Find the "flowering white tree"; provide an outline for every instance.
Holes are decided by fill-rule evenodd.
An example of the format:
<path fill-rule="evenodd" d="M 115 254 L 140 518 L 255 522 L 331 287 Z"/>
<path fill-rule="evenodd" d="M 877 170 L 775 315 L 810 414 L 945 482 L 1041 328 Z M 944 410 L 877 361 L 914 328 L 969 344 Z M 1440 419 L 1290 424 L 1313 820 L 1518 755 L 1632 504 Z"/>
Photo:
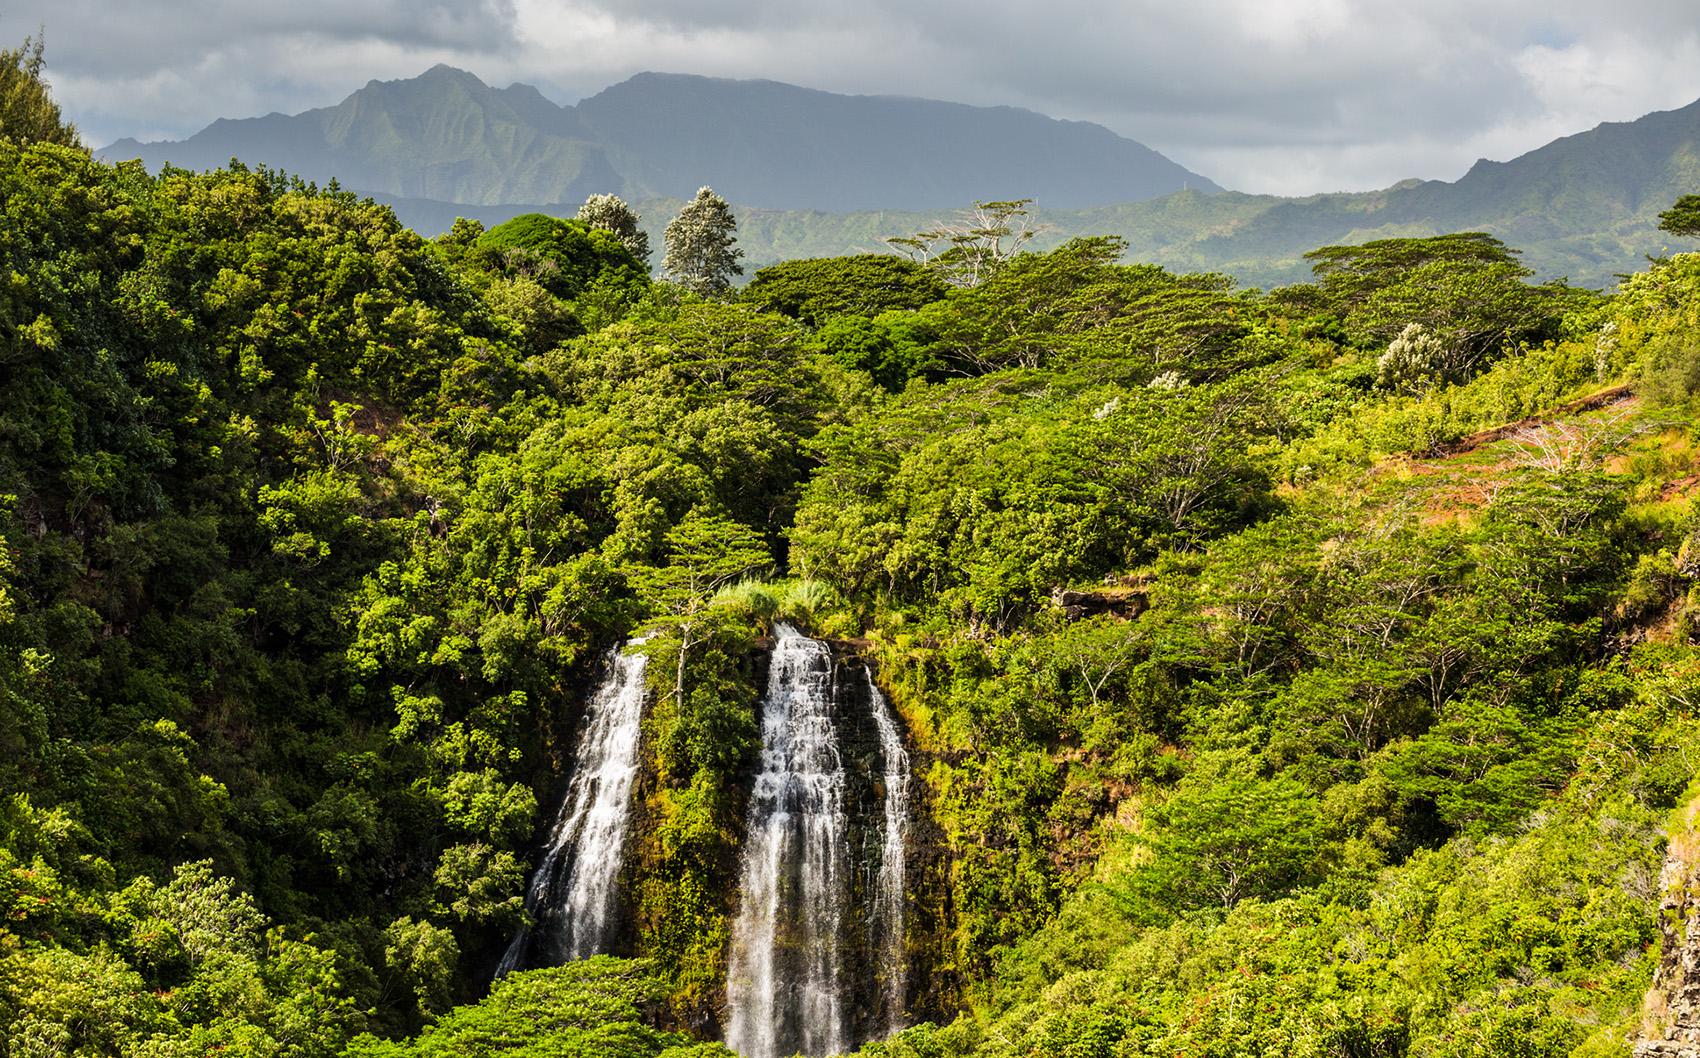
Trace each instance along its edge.
<path fill-rule="evenodd" d="M 1406 325 L 1399 335 L 1392 340 L 1378 361 L 1378 385 L 1397 392 L 1420 393 L 1448 381 L 1454 381 L 1458 371 L 1454 351 L 1437 335 L 1431 332 L 1420 323 L 1413 322 Z"/>
<path fill-rule="evenodd" d="M 663 272 L 682 286 L 698 294 L 715 295 L 729 290 L 733 276 L 741 275 L 743 270 L 738 262 L 743 253 L 735 247 L 736 222 L 728 202 L 704 186 L 697 194 L 666 227 Z"/>

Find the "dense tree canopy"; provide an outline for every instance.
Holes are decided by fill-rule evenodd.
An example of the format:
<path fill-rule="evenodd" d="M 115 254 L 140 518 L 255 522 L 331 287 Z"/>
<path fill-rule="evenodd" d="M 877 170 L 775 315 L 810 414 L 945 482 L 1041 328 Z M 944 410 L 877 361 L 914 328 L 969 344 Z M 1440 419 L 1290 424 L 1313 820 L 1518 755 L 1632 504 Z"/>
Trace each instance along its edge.
<path fill-rule="evenodd" d="M 1463 381 L 1508 342 L 1547 339 L 1574 302 L 1567 288 L 1536 288 L 1523 282 L 1533 273 L 1516 260 L 1516 252 L 1488 234 L 1463 233 L 1419 239 L 1376 240 L 1359 246 L 1330 246 L 1307 253 L 1330 308 L 1342 318 L 1348 336 L 1365 343 L 1387 345 L 1414 323 L 1432 337 L 1438 361 L 1434 373 L 1445 381 Z"/>
<path fill-rule="evenodd" d="M 905 259 L 883 253 L 848 257 L 788 261 L 758 270 L 744 291 L 745 298 L 763 310 L 786 315 L 814 328 L 842 316 L 873 317 L 890 310 L 916 309 L 943 298 L 950 287 L 932 271 Z"/>
<path fill-rule="evenodd" d="M 391 1044 L 366 1037 L 356 1040 L 347 1052 L 349 1058 L 633 1058 L 730 1058 L 731 1053 L 720 1047 L 698 1045 L 682 1034 L 660 1032 L 644 1021 L 643 1008 L 663 995 L 663 984 L 642 965 L 599 957 L 554 968 L 511 975 L 496 983 L 490 995 L 477 1005 L 461 1007 L 430 1027 L 415 1041 Z"/>
<path fill-rule="evenodd" d="M 479 235 L 474 246 L 487 266 L 507 274 L 520 274 L 534 280 L 559 299 L 575 298 L 600 279 L 607 279 L 609 272 L 642 274 L 641 258 L 633 254 L 620 232 L 585 219 L 565 220 L 535 213 L 522 215 Z"/>

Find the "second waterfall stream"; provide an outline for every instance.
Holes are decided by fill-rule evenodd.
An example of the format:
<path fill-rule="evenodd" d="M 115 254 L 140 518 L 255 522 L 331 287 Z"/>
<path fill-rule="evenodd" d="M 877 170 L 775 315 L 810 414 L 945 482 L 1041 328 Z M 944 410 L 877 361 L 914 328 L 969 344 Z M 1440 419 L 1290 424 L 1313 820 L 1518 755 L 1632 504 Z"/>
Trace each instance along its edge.
<path fill-rule="evenodd" d="M 524 905 L 533 925 L 517 934 L 499 962 L 498 978 L 531 962 L 544 965 L 607 952 L 617 926 L 617 885 L 632 813 L 647 657 L 631 648 L 642 644 L 641 638 L 613 651 L 607 663 L 606 672 L 589 705 L 587 720 L 576 749 L 574 774 L 540 862 L 528 886 Z"/>
<path fill-rule="evenodd" d="M 852 855 L 848 772 L 844 758 L 845 687 L 829 647 L 783 623 L 778 625 L 762 712 L 762 758 L 750 797 L 740 875 L 740 907 L 733 931 L 728 980 L 727 1044 L 746 1058 L 836 1054 L 856 1046 L 864 1032 L 897 1026 L 902 1012 L 903 856 L 909 764 L 891 711 L 869 677 L 864 677 L 880 755 L 883 810 L 876 870 L 858 887 L 858 861 Z M 883 1014 L 878 1020 L 853 1006 L 870 991 L 852 978 L 872 973 Z M 864 923 L 869 945 L 855 944 L 850 928 Z M 874 965 L 854 957 L 862 951 L 874 955 Z M 854 900 L 857 887 L 866 891 L 861 909 Z"/>

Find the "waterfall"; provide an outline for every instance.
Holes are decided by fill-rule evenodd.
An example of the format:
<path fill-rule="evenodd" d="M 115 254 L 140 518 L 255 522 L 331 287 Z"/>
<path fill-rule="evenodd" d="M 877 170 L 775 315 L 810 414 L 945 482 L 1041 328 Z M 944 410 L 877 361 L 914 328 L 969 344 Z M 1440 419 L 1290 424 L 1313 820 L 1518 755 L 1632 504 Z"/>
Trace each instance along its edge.
<path fill-rule="evenodd" d="M 741 905 L 733 931 L 728 983 L 728 1046 L 748 1058 L 772 1058 L 799 1053 L 817 1057 L 847 1050 L 842 927 L 849 898 L 848 821 L 844 806 L 845 774 L 832 715 L 834 663 L 827 646 L 782 623 L 778 626 L 763 710 L 761 765 L 750 798 L 741 872 Z"/>
<path fill-rule="evenodd" d="M 878 731 L 883 772 L 883 842 L 873 900 L 870 947 L 876 959 L 884 1007 L 884 1030 L 894 1033 L 902 1028 L 906 1004 L 907 960 L 904 944 L 904 906 L 906 882 L 905 833 L 909 811 L 910 763 L 893 710 L 874 683 L 871 670 L 865 669 L 873 717 Z"/>
<path fill-rule="evenodd" d="M 608 659 L 605 673 L 588 706 L 588 719 L 577 743 L 574 773 L 542 858 L 530 881 L 524 905 L 533 925 L 520 930 L 507 949 L 497 969 L 498 978 L 530 962 L 556 963 L 606 952 L 613 941 L 617 922 L 616 882 L 621 867 L 632 808 L 632 792 L 638 768 L 639 731 L 644 697 L 645 655 L 630 650 L 645 641 L 636 638 L 623 649 L 616 647 Z"/>

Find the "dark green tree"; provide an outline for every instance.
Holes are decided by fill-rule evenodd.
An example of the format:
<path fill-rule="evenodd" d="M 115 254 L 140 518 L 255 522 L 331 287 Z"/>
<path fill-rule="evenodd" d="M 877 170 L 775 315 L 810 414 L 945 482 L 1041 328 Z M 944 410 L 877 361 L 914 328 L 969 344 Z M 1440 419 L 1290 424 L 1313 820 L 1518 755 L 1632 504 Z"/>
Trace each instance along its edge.
<path fill-rule="evenodd" d="M 1659 214 L 1659 228 L 1671 234 L 1684 237 L 1700 237 L 1700 195 L 1689 194 L 1679 197 L 1672 207 Z"/>
<path fill-rule="evenodd" d="M 622 273 L 627 282 L 642 282 L 647 272 L 618 234 L 582 220 L 567 220 L 536 213 L 522 215 L 480 234 L 475 244 L 483 263 L 502 274 L 528 277 L 560 299 L 576 298 L 600 278 L 610 273 Z"/>
<path fill-rule="evenodd" d="M 777 312 L 816 328 L 841 315 L 874 317 L 889 310 L 915 309 L 943 298 L 951 288 L 933 271 L 907 259 L 888 254 L 865 255 L 788 261 L 757 270 L 743 297 L 764 311 Z"/>
<path fill-rule="evenodd" d="M 889 392 L 900 392 L 911 379 L 920 377 L 937 378 L 944 376 L 946 365 L 932 351 L 935 336 L 924 321 L 912 312 L 892 311 L 871 319 L 856 314 L 833 317 L 816 334 L 811 344 L 845 366 L 865 372 Z"/>

